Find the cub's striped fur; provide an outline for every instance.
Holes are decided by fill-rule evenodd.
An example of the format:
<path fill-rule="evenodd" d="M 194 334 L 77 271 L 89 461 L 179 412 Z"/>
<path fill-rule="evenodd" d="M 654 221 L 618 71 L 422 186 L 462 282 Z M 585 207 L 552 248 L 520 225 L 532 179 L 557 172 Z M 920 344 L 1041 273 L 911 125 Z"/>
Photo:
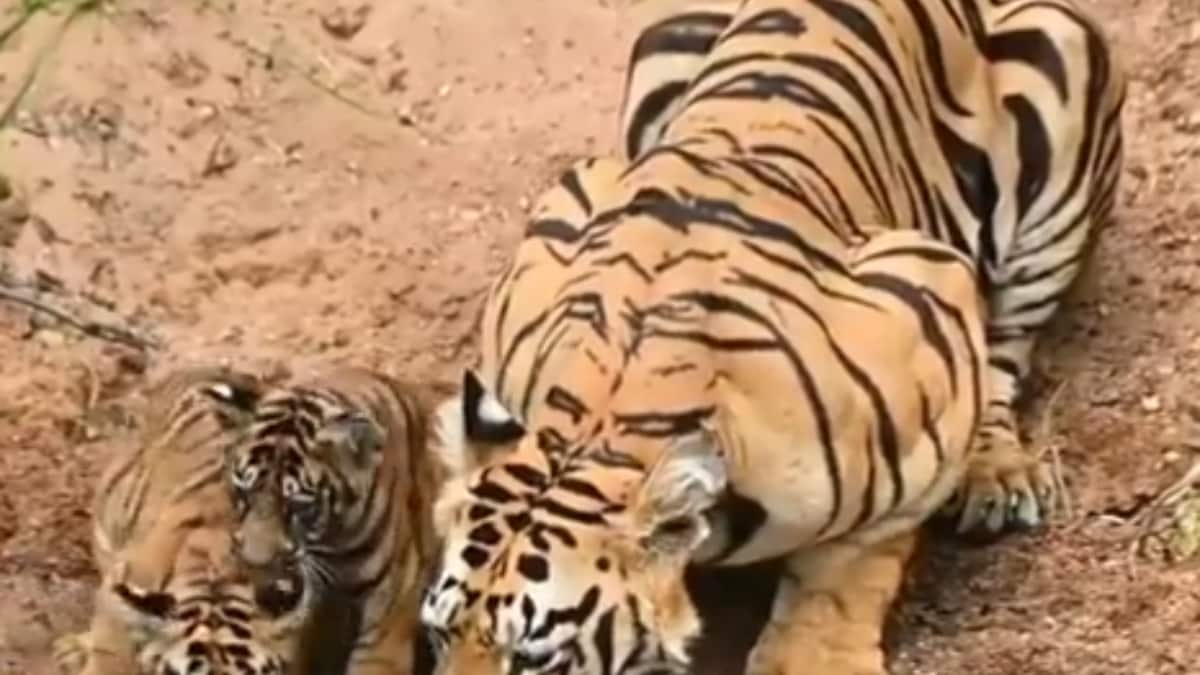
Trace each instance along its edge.
<path fill-rule="evenodd" d="M 183 675 L 192 673 L 258 675 L 294 673 L 302 660 L 301 641 L 313 608 L 299 579 L 281 576 L 255 587 L 232 555 L 233 510 L 223 478 L 223 450 L 237 427 L 247 422 L 260 392 L 258 383 L 247 375 L 219 368 L 193 368 L 174 371 L 150 392 L 142 442 L 115 458 L 98 481 L 94 503 L 93 553 L 101 576 L 92 623 L 88 631 L 61 637 L 55 644 L 56 657 L 63 671 L 93 675 Z"/>
<path fill-rule="evenodd" d="M 1122 75 L 1101 34 L 1070 0 L 750 0 L 675 16 L 646 29 L 633 48 L 623 119 L 624 158 L 580 161 L 542 199 L 512 262 L 486 299 L 481 327 L 481 364 L 465 377 L 462 394 L 439 409 L 444 459 L 451 475 L 434 511 L 444 556 L 421 609 L 445 673 L 677 673 L 687 669 L 686 645 L 700 630 L 682 579 L 687 564 L 735 565 L 785 555 L 787 572 L 747 669 L 752 673 L 884 673 L 880 631 L 920 524 L 963 485 L 962 529 L 1033 525 L 1044 519 L 1049 483 L 1014 433 L 1011 402 L 1036 330 L 1053 312 L 1086 255 L 1096 225 L 1109 215 L 1121 159 Z"/>
<path fill-rule="evenodd" d="M 425 412 L 414 389 L 381 374 L 350 367 L 337 367 L 267 393 L 259 405 L 248 433 L 230 449 L 229 478 L 238 505 L 239 521 L 235 535 L 239 557 L 258 570 L 298 569 L 320 597 L 321 605 L 339 604 L 337 615 L 348 617 L 351 644 L 346 672 L 352 675 L 380 674 L 401 675 L 412 671 L 422 573 L 433 556 L 432 526 L 428 522 L 438 473 L 426 452 Z M 338 632 L 346 626 L 327 625 L 325 629 Z"/>

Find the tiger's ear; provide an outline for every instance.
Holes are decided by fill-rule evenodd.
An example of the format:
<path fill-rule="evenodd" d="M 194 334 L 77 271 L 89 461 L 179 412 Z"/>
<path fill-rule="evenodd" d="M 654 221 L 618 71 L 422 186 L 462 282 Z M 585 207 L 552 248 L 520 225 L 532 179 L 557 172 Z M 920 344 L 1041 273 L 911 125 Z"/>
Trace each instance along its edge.
<path fill-rule="evenodd" d="M 636 496 L 632 513 L 639 542 L 645 550 L 655 555 L 686 556 L 696 549 L 709 533 L 705 512 L 713 506 L 725 490 L 728 482 L 727 468 L 716 434 L 707 428 L 702 428 L 676 440 L 653 466 Z"/>
<path fill-rule="evenodd" d="M 367 415 L 355 412 L 338 416 L 325 424 L 316 434 L 315 445 L 320 451 L 348 454 L 356 463 L 362 464 L 377 458 L 385 447 L 387 439 L 384 430 Z"/>
<path fill-rule="evenodd" d="M 261 383 L 253 377 L 233 375 L 207 384 L 201 391 L 215 403 L 216 417 L 226 429 L 235 429 L 249 424 L 263 392 Z"/>
<path fill-rule="evenodd" d="M 161 619 L 166 618 L 176 604 L 175 597 L 169 593 L 143 590 L 131 584 L 117 581 L 112 587 L 114 594 L 139 614 Z"/>
<path fill-rule="evenodd" d="M 483 463 L 493 453 L 520 440 L 526 433 L 524 426 L 505 407 L 495 395 L 488 391 L 476 373 L 468 368 L 464 373 L 461 392 L 439 405 L 436 416 L 436 442 L 442 461 L 452 474 L 460 475 Z"/>

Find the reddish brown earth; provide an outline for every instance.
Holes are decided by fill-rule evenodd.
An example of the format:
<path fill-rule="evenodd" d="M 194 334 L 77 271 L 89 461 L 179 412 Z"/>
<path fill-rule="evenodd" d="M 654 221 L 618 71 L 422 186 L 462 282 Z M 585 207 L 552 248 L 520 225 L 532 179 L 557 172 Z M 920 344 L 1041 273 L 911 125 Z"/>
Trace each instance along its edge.
<path fill-rule="evenodd" d="M 11 127 L 0 132 L 0 166 L 15 190 L 0 206 L 0 250 L 8 281 L 41 278 L 91 300 L 68 301 L 52 287 L 45 301 L 120 318 L 166 345 L 146 358 L 133 349 L 89 338 L 6 301 L 0 307 L 0 673 L 48 673 L 51 637 L 86 621 L 93 579 L 86 527 L 91 484 L 128 420 L 129 396 L 145 378 L 177 363 L 226 359 L 271 373 L 318 359 L 341 358 L 451 384 L 475 347 L 469 328 L 482 292 L 515 243 L 529 199 L 574 157 L 613 148 L 622 62 L 636 24 L 612 2 L 551 0 L 376 2 L 367 13 L 333 16 L 319 0 L 228 2 L 132 0 L 79 19 L 54 53 Z M 1200 4 L 1193 0 L 1091 0 L 1114 34 L 1132 75 L 1127 120 L 1128 154 L 1118 222 L 1103 241 L 1095 281 L 1043 351 L 1029 426 L 1035 443 L 1060 456 L 1072 507 L 1050 531 L 979 548 L 935 540 L 898 612 L 888 645 L 897 674 L 1200 673 L 1200 581 L 1195 568 L 1131 552 L 1135 515 L 1191 465 L 1200 405 L 1192 402 L 1200 377 L 1200 217 Z M 735 672 L 753 597 L 765 598 L 750 574 L 721 581 L 727 603 L 741 603 L 714 623 L 704 646 L 706 672 Z M 0 101 L 8 102 L 60 18 L 35 19 L 0 55 Z"/>

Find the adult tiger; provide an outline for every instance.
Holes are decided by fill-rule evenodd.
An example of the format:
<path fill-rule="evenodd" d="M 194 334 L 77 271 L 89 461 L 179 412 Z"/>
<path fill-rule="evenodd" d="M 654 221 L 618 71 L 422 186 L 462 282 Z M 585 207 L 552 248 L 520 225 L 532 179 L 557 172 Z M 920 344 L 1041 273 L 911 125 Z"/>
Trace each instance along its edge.
<path fill-rule="evenodd" d="M 352 367 L 334 367 L 265 394 L 247 432 L 229 451 L 229 478 L 240 514 L 234 536 L 239 557 L 254 568 L 269 571 L 298 568 L 308 585 L 313 586 L 322 606 L 337 605 L 334 613 L 345 617 L 352 639 L 345 672 L 354 675 L 412 673 L 423 572 L 433 557 L 431 507 L 438 476 L 435 462 L 426 455 L 426 415 L 415 388 L 374 372 Z"/>
<path fill-rule="evenodd" d="M 916 527 L 964 484 L 963 529 L 1039 522 L 1047 485 L 1039 464 L 1020 447 L 1012 426 L 1011 391 L 1027 364 L 1030 336 L 1051 312 L 1086 252 L 1090 233 L 1111 207 L 1121 156 L 1122 76 L 1096 27 L 1069 2 L 1056 0 L 748 0 L 722 12 L 687 13 L 647 28 L 634 47 L 625 113 L 626 158 L 579 162 L 542 198 L 513 261 L 485 299 L 480 366 L 438 414 L 449 480 L 434 510 L 444 553 L 421 610 L 445 673 L 660 673 L 686 670 L 686 644 L 699 630 L 682 579 L 687 564 L 733 565 L 784 555 L 786 571 L 770 619 L 749 660 L 751 673 L 883 673 L 880 630 L 913 544 Z"/>
<path fill-rule="evenodd" d="M 281 576 L 255 586 L 231 552 L 232 506 L 223 479 L 223 451 L 235 428 L 247 421 L 259 394 L 259 384 L 246 374 L 219 368 L 189 368 L 173 371 L 150 391 L 142 442 L 115 457 L 98 481 L 93 507 L 93 553 L 101 578 L 89 630 L 63 636 L 55 642 L 55 657 L 64 672 L 121 675 L 137 672 L 149 675 L 180 675 L 186 673 L 282 675 L 303 667 L 302 639 L 314 609 L 299 579 Z"/>

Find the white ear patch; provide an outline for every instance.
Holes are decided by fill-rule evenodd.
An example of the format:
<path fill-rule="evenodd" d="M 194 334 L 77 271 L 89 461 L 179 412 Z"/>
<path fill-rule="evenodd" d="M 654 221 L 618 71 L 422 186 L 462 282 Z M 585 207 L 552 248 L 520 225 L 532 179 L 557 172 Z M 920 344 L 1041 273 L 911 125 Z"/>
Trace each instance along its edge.
<path fill-rule="evenodd" d="M 504 425 L 516 421 L 513 415 L 508 412 L 503 405 L 495 396 L 490 393 L 485 393 L 478 402 L 476 411 L 476 415 L 480 422 L 489 425 Z"/>
<path fill-rule="evenodd" d="M 434 413 L 434 450 L 444 467 L 453 475 L 460 475 L 466 471 L 466 455 L 468 451 L 462 398 L 460 394 L 446 399 L 437 406 Z"/>
<path fill-rule="evenodd" d="M 480 377 L 471 370 L 466 370 L 464 375 L 461 393 L 463 426 L 467 442 L 499 445 L 517 441 L 526 433 L 522 424 L 484 384 Z"/>
<path fill-rule="evenodd" d="M 725 489 L 728 482 L 728 471 L 715 434 L 707 429 L 701 429 L 677 440 L 651 471 L 642 489 L 642 503 L 651 508 L 654 518 L 668 518 L 683 514 L 696 515 L 711 506 Z"/>
<path fill-rule="evenodd" d="M 437 405 L 434 414 L 434 437 L 435 451 L 445 468 L 453 475 L 460 475 L 483 462 L 490 451 L 517 441 L 525 435 L 525 428 L 505 407 L 498 398 L 487 391 L 479 377 L 470 370 L 465 370 L 461 392 Z"/>
<path fill-rule="evenodd" d="M 233 387 L 226 383 L 217 383 L 209 386 L 207 390 L 210 395 L 228 402 L 232 402 L 235 397 L 235 392 Z"/>

